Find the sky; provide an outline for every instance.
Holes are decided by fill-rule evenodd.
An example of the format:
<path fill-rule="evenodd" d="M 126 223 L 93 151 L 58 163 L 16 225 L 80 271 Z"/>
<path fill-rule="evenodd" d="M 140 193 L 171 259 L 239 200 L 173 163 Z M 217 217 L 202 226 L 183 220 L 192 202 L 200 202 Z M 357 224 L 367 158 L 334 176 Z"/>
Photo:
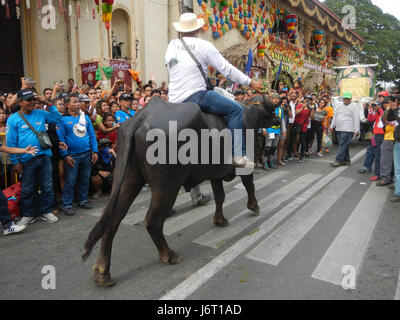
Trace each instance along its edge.
<path fill-rule="evenodd" d="M 399 21 L 400 19 L 400 1 L 398 0 L 371 0 L 373 4 L 379 7 L 384 13 L 388 13 L 394 15 Z M 326 0 L 321 0 L 319 1 L 323 2 Z"/>

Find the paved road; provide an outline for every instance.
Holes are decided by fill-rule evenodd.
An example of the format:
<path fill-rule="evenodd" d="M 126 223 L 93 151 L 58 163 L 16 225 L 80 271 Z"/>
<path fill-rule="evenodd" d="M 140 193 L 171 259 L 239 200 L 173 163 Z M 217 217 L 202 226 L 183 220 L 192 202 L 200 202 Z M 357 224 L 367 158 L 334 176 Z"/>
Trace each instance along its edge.
<path fill-rule="evenodd" d="M 179 265 L 167 266 L 158 261 L 156 249 L 142 223 L 149 203 L 150 191 L 145 191 L 140 194 L 124 219 L 114 241 L 111 272 L 117 283 L 115 287 L 106 289 L 95 286 L 90 280 L 91 270 L 99 251 L 99 243 L 86 263 L 80 261 L 86 236 L 100 216 L 107 199 L 103 198 L 94 203 L 95 209 L 89 211 L 79 210 L 75 217 L 60 216 L 60 222 L 50 225 L 43 221 L 37 221 L 22 233 L 0 238 L 0 299 L 241 299 L 399 299 L 400 239 L 400 206 L 389 201 L 393 192 L 386 188 L 379 188 L 369 181 L 368 175 L 358 175 L 357 170 L 363 164 L 365 144 L 352 143 L 351 152 L 353 163 L 352 167 L 330 168 L 329 163 L 335 154 L 320 158 L 308 158 L 302 165 L 293 161 L 286 166 L 269 172 L 256 171 L 254 176 L 261 213 L 257 216 L 246 210 L 246 194 L 238 179 L 225 184 L 226 197 L 224 209 L 225 215 L 230 221 L 230 226 L 224 229 L 214 227 L 212 223 L 214 204 L 192 209 L 189 194 L 181 192 L 176 203 L 177 214 L 167 220 L 164 228 L 170 247 L 180 253 L 184 260 Z M 56 274 L 56 290 L 42 289 L 42 268 L 46 265 L 54 266 Z M 211 191 L 209 183 L 203 183 L 202 191 Z"/>

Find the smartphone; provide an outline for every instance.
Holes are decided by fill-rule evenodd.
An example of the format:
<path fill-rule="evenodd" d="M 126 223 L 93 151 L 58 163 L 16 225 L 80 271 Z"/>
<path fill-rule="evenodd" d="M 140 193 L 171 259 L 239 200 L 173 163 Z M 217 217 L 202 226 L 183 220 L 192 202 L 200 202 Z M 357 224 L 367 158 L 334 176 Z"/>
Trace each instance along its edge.
<path fill-rule="evenodd" d="M 35 87 L 36 85 L 36 81 L 32 78 L 25 78 L 25 80 L 30 87 Z"/>

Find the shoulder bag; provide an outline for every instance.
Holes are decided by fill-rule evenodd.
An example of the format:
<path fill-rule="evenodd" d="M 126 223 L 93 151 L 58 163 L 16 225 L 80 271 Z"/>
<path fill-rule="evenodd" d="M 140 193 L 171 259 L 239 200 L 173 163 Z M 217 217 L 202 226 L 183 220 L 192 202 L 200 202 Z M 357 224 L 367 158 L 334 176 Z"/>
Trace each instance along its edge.
<path fill-rule="evenodd" d="M 191 57 L 195 62 L 202 75 L 204 79 L 206 84 L 207 90 L 214 90 L 214 86 L 212 83 L 211 79 L 205 75 L 204 71 L 201 66 L 201 65 L 194 55 L 188 47 L 184 40 L 181 37 L 180 40 L 185 49 L 189 54 Z"/>
<path fill-rule="evenodd" d="M 40 145 L 42 149 L 48 149 L 52 147 L 52 144 L 48 135 L 47 132 L 43 131 L 44 132 L 37 132 L 33 127 L 27 120 L 19 110 L 18 114 L 22 119 L 29 127 L 34 133 L 37 137 L 39 141 Z"/>

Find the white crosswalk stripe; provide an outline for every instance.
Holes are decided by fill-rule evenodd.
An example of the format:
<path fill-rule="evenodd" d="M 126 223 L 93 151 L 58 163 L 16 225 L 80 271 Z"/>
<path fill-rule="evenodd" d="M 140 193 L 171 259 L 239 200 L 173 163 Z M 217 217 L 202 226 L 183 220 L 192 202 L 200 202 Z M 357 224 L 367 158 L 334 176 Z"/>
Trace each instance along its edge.
<path fill-rule="evenodd" d="M 208 205 L 201 207 L 195 208 L 181 215 L 172 218 L 167 220 L 164 225 L 164 231 L 165 235 L 171 235 L 180 230 L 181 230 L 206 217 L 214 214 L 215 208 L 215 203 L 213 202 Z M 261 189 L 271 184 L 276 182 L 276 180 L 282 178 L 289 173 L 286 171 L 276 171 L 261 178 L 255 181 L 254 183 L 256 190 Z M 240 190 L 234 190 L 226 194 L 224 203 L 224 207 L 228 206 L 240 200 L 247 197 L 247 193 L 243 190 L 239 189 Z"/>
<path fill-rule="evenodd" d="M 352 266 L 356 271 L 357 275 L 361 265 L 377 222 L 386 200 L 389 190 L 386 188 L 378 187 L 374 184 L 372 184 L 348 219 L 312 274 L 313 278 L 339 285 L 342 283 L 343 276 L 342 272 L 343 266 Z"/>
<path fill-rule="evenodd" d="M 344 177 L 339 177 L 326 188 L 322 191 L 297 213 L 281 226 L 277 229 L 246 256 L 251 259 L 276 266 L 297 244 L 312 228 L 344 193 L 355 180 Z"/>
<path fill-rule="evenodd" d="M 396 291 L 395 295 L 394 300 L 400 300 L 400 271 L 399 274 L 397 285 Z"/>
<path fill-rule="evenodd" d="M 224 251 L 214 259 L 198 270 L 174 288 L 160 298 L 160 300 L 178 300 L 185 299 L 230 263 L 261 238 L 271 231 L 291 214 L 300 206 L 307 201 L 344 171 L 348 167 L 339 167 L 326 176 L 321 179 L 310 188 L 303 193 L 296 197 L 287 205 L 280 210 L 270 218 L 265 221 L 257 228 L 255 232 L 246 235 Z M 354 161 L 363 155 L 365 150 L 356 155 Z M 262 211 L 267 210 L 266 208 L 261 208 Z"/>
<path fill-rule="evenodd" d="M 289 184 L 284 186 L 260 201 L 259 202 L 260 208 L 265 208 L 260 215 L 249 215 L 249 210 L 245 210 L 230 219 L 230 225 L 223 229 L 215 227 L 208 232 L 193 241 L 198 244 L 214 248 L 219 248 L 229 240 L 247 228 L 266 215 L 272 212 L 282 204 L 294 196 L 300 191 L 320 177 L 320 175 L 312 174 L 305 174 Z"/>

